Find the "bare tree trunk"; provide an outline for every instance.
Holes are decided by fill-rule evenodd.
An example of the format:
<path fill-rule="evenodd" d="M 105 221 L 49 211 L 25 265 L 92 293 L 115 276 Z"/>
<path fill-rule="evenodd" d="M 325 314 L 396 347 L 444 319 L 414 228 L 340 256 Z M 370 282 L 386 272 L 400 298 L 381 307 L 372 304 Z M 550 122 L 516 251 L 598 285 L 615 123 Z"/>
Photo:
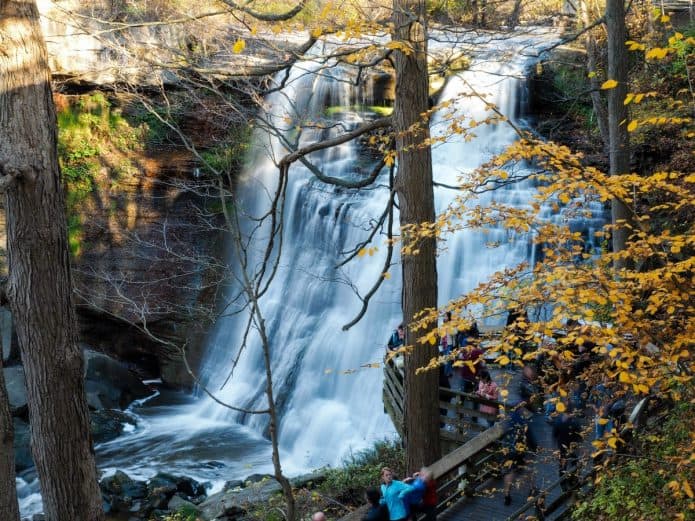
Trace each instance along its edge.
<path fill-rule="evenodd" d="M 52 521 L 101 521 L 103 516 L 94 460 L 83 380 L 83 360 L 76 342 L 76 326 L 66 228 L 65 204 L 57 156 L 57 130 L 46 51 L 35 3 L 29 0 L 6 0 L 0 3 L 0 133 L 0 180 L 7 189 L 6 201 L 9 271 L 7 295 L 15 323 L 26 376 L 28 401 L 32 434 L 32 451 L 40 481 L 46 518 Z"/>
<path fill-rule="evenodd" d="M 507 20 L 508 30 L 513 30 L 519 23 L 520 18 L 522 9 L 522 0 L 515 0 L 513 8 Z"/>
<path fill-rule="evenodd" d="M 600 78 L 598 74 L 599 54 L 599 49 L 596 40 L 590 30 L 585 37 L 585 47 L 587 54 L 587 71 L 590 77 L 591 97 L 594 113 L 597 119 L 597 123 L 602 140 L 604 153 L 608 154 L 609 148 L 609 137 L 607 108 L 601 97 L 600 90 Z M 579 9 L 583 25 L 587 27 L 592 23 L 588 3 L 584 0 L 580 0 Z"/>
<path fill-rule="evenodd" d="M 296 512 L 296 503 L 290 480 L 283 474 L 279 451 L 279 422 L 273 388 L 272 370 L 270 354 L 270 343 L 266 333 L 265 325 L 265 321 L 261 315 L 257 300 L 253 300 L 253 312 L 256 316 L 255 320 L 258 326 L 263 346 L 263 354 L 266 372 L 266 394 L 268 402 L 269 415 L 270 419 L 269 431 L 271 439 L 272 451 L 272 459 L 275 479 L 279 482 L 282 488 L 287 507 L 286 521 L 296 521 L 297 517 Z"/>
<path fill-rule="evenodd" d="M 16 492 L 15 477 L 15 466 L 13 440 L 14 440 L 14 433 L 13 426 L 2 366 L 2 356 L 0 356 L 0 510 L 3 516 L 3 521 L 19 521 L 19 511 Z"/>
<path fill-rule="evenodd" d="M 272 460 L 275 478 L 281 486 L 286 503 L 286 521 L 297 521 L 296 501 L 291 483 L 282 470 L 279 447 L 280 443 L 279 436 L 280 426 L 273 385 L 273 375 L 271 359 L 271 344 L 267 332 L 265 319 L 260 306 L 260 294 L 263 290 L 259 288 L 265 286 L 262 277 L 258 278 L 258 273 L 250 273 L 248 265 L 244 242 L 241 237 L 241 231 L 238 212 L 236 204 L 230 207 L 224 202 L 228 200 L 221 179 L 218 186 L 220 199 L 223 204 L 223 211 L 228 230 L 231 234 L 234 246 L 238 250 L 240 259 L 237 280 L 243 284 L 243 290 L 250 307 L 250 315 L 249 320 L 255 327 L 259 334 L 262 346 L 264 366 L 266 375 L 265 390 L 268 406 L 267 413 L 269 417 L 269 433 L 272 450 Z M 267 256 L 260 270 L 264 271 L 269 261 Z M 272 250 L 272 239 L 266 249 L 266 253 Z M 281 233 L 275 226 L 271 234 Z M 274 210 L 279 212 L 282 220 L 282 207 Z M 279 194 L 282 189 L 282 182 L 277 188 Z M 269 273 L 275 271 L 271 269 Z"/>
<path fill-rule="evenodd" d="M 426 53 L 425 1 L 394 0 L 394 39 L 407 45 L 413 52 L 395 52 L 396 90 L 393 119 L 396 142 L 398 172 L 396 187 L 400 208 L 400 225 L 415 225 L 425 222 L 433 222 L 435 217 L 432 175 L 431 148 L 423 143 L 429 136 L 428 122 L 421 117 L 428 109 L 428 83 Z M 406 359 L 405 394 L 405 423 L 404 427 L 408 470 L 413 471 L 440 458 L 438 392 L 438 375 L 436 371 L 429 371 L 416 375 L 416 370 L 426 365 L 437 353 L 437 347 L 426 343 L 417 343 L 415 334 L 406 328 L 406 343 L 415 347 Z M 419 255 L 405 255 L 402 261 L 403 283 L 403 314 L 406 322 L 411 321 L 416 313 L 426 308 L 437 307 L 436 243 L 434 239 L 427 239 L 418 243 Z"/>
<path fill-rule="evenodd" d="M 624 102 L 628 89 L 628 52 L 625 43 L 627 36 L 625 21 L 625 12 L 623 0 L 606 0 L 606 20 L 608 39 L 608 78 L 618 82 L 616 87 L 608 90 L 608 115 L 610 175 L 621 175 L 629 173 L 630 165 L 629 134 L 627 130 L 628 120 L 628 110 Z M 612 222 L 615 227 L 612 233 L 612 241 L 613 251 L 617 252 L 625 249 L 629 231 L 625 224 L 630 222 L 630 210 L 621 200 L 613 199 L 611 205 Z M 615 263 L 617 270 L 625 265 L 623 261 Z"/>

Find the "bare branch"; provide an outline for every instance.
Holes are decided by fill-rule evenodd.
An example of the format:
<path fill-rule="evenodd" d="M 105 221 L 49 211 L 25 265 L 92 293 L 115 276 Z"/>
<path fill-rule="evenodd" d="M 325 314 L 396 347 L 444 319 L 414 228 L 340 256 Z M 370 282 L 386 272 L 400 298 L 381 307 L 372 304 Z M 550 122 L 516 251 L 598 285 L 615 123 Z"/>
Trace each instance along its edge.
<path fill-rule="evenodd" d="M 349 132 L 337 137 L 315 143 L 294 151 L 281 159 L 278 166 L 288 165 L 294 162 L 300 158 L 316 151 L 321 150 L 342 144 L 355 138 L 363 134 L 380 128 L 384 128 L 391 125 L 391 117 L 381 118 L 360 126 Z"/>
<path fill-rule="evenodd" d="M 284 13 L 275 14 L 263 13 L 253 10 L 247 7 L 242 6 L 231 0 L 220 0 L 233 9 L 247 14 L 260 21 L 271 22 L 276 22 L 285 21 L 291 19 L 301 12 L 306 4 L 306 0 L 302 0 L 292 9 Z"/>
<path fill-rule="evenodd" d="M 390 196 L 387 209 L 388 213 L 388 225 L 387 229 L 388 237 L 387 253 L 382 270 L 376 282 L 364 297 L 361 297 L 362 307 L 355 317 L 349 322 L 342 326 L 342 330 L 346 331 L 359 322 L 366 312 L 371 298 L 381 286 L 386 277 L 385 275 L 390 267 L 393 254 L 393 242 L 390 240 L 393 235 L 393 210 L 396 191 L 392 190 Z M 390 175 L 392 180 L 393 177 L 395 165 L 392 165 Z"/>

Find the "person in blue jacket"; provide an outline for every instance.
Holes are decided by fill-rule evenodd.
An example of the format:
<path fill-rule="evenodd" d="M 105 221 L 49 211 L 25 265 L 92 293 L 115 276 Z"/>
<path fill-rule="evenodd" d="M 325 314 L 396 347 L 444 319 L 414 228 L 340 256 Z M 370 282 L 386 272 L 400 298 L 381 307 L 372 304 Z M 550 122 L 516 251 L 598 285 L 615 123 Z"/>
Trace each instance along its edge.
<path fill-rule="evenodd" d="M 404 521 L 408 519 L 409 515 L 408 503 L 406 497 L 413 492 L 413 487 L 393 478 L 393 473 L 390 468 L 384 467 L 381 472 L 381 476 L 383 483 L 381 487 L 382 498 L 380 502 L 388 507 L 390 521 Z"/>

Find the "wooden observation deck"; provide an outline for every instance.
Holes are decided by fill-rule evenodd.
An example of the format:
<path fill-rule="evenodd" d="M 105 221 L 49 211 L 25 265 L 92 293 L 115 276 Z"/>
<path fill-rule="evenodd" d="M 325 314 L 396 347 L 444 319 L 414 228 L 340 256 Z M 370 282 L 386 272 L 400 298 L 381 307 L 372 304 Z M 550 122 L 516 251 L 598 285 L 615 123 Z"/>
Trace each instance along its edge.
<path fill-rule="evenodd" d="M 549 426 L 538 412 L 531 418 L 529 426 L 538 442 L 538 450 L 529 457 L 516 485 L 511 492 L 511 505 L 503 503 L 502 480 L 507 458 L 503 443 L 507 427 L 503 415 L 491 428 L 484 428 L 483 423 L 492 416 L 480 412 L 478 408 L 481 404 L 501 406 L 501 403 L 440 387 L 441 431 L 444 457 L 429 466 L 433 476 L 437 481 L 438 502 L 437 511 L 442 521 L 509 521 L 531 517 L 548 521 L 561 518 L 573 504 L 576 489 L 591 485 L 592 449 L 590 436 L 586 438 L 579 450 L 582 463 L 577 469 L 571 483 L 568 476 L 560 478 L 557 453 Z M 390 360 L 384 367 L 384 405 L 400 433 L 403 429 L 403 375 Z M 626 440 L 631 439 L 633 430 L 659 422 L 666 410 L 662 401 L 651 396 L 642 399 L 634 407 L 620 436 Z M 343 517 L 341 521 L 360 521 L 368 508 L 362 507 Z M 593 419 L 588 417 L 583 420 L 589 429 Z M 512 401 L 519 397 L 509 396 Z"/>

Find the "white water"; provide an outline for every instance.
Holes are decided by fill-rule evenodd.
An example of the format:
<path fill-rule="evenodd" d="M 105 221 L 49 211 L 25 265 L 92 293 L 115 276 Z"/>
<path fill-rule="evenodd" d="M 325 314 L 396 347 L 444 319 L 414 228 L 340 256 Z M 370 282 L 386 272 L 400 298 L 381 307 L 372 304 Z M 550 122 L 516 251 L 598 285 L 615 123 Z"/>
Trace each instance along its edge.
<path fill-rule="evenodd" d="M 348 280 L 364 294 L 382 272 L 385 252 L 382 235 L 377 235 L 375 255 L 358 258 L 336 272 L 334 267 L 342 258 L 341 254 L 365 238 L 368 226 L 382 213 L 388 194 L 385 173 L 375 187 L 358 191 L 328 187 L 316 180 L 306 168 L 296 164 L 291 170 L 284 214 L 285 227 L 280 267 L 270 289 L 260 302 L 270 336 L 276 397 L 282 402 L 281 445 L 283 467 L 288 474 L 298 474 L 323 465 L 337 465 L 349 454 L 396 434 L 381 405 L 382 370 L 362 366 L 381 360 L 386 339 L 401 317 L 399 256 L 394 255 L 391 276 L 372 299 L 367 313 L 356 326 L 344 333 L 340 327 L 354 317 L 360 306 L 352 290 L 340 281 Z M 162 469 L 214 482 L 218 488 L 222 481 L 271 470 L 269 443 L 262 437 L 268 417 L 235 414 L 204 397 L 174 405 L 140 404 L 132 410 L 140 417 L 137 429 L 97 448 L 100 468 L 107 473 L 118 468 L 142 480 Z M 456 99 L 456 111 L 479 121 L 487 115 L 483 101 L 460 94 L 472 86 L 518 125 L 523 126 L 524 70 L 536 58 L 520 56 L 516 50 L 527 47 L 529 41 L 509 39 L 473 46 L 479 57 L 468 71 L 448 83 L 442 99 Z M 529 237 L 492 229 L 485 233 L 466 230 L 448 239 L 438 264 L 440 304 L 469 290 L 496 271 L 534 259 Z M 253 330 L 231 381 L 220 390 L 242 341 L 244 321 L 243 316 L 226 316 L 211 330 L 203 374 L 208 386 L 221 399 L 235 406 L 265 408 L 265 376 L 259 339 Z M 311 73 L 318 65 L 304 61 L 293 68 L 287 88 L 267 98 L 268 117 L 293 137 L 300 122 L 319 121 L 326 106 L 351 105 L 366 95 L 357 93 L 332 70 L 318 76 Z M 455 137 L 433 149 L 435 181 L 452 185 L 507 146 L 517 137 L 509 126 L 502 124 L 476 128 L 476 138 L 467 143 Z M 257 217 L 265 211 L 279 175 L 268 154 L 278 157 L 284 153 L 276 138 L 256 130 L 253 152 L 242 177 L 240 208 Z M 328 176 L 355 178 L 371 166 L 352 143 L 309 156 Z M 477 203 L 484 204 L 493 200 L 527 206 L 535 190 L 529 183 L 483 196 Z M 41 510 L 36 483 L 31 486 L 18 481 L 24 515 Z M 443 210 L 456 197 L 456 191 L 436 188 L 437 211 Z M 333 133 L 304 129 L 299 144 L 307 144 Z M 348 113 L 346 129 L 361 122 L 367 115 Z M 252 243 L 257 256 L 264 246 L 263 228 Z M 439 117 L 432 124 L 435 136 L 444 126 Z M 602 222 L 598 219 L 582 225 L 597 229 Z M 205 461 L 223 462 L 223 467 L 205 465 Z M 486 244 L 500 242 L 500 246 L 491 250 Z M 230 264 L 235 264 L 230 247 Z"/>
<path fill-rule="evenodd" d="M 377 187 L 368 191 L 338 190 L 320 183 L 301 165 L 292 166 L 284 218 L 286 222 L 281 267 L 269 292 L 260 302 L 268 322 L 276 391 L 289 402 L 283 410 L 280 433 L 284 465 L 292 470 L 337 464 L 350 452 L 370 445 L 373 440 L 394 434 L 381 404 L 381 370 L 363 369 L 347 375 L 341 374 L 382 358 L 384 343 L 393 327 L 400 321 L 400 274 L 396 263 L 390 270 L 392 276 L 375 295 L 363 320 L 346 333 L 340 327 L 356 314 L 360 304 L 350 290 L 334 279 L 349 279 L 364 294 L 382 271 L 384 253 L 383 236 L 375 242 L 381 248 L 374 256 L 357 259 L 338 272 L 334 270 L 342 252 L 352 248 L 367 236 L 363 225 L 381 214 L 388 196 L 386 173 Z M 526 125 L 517 108 L 525 105 L 525 70 L 535 58 L 514 53 L 534 39 L 511 39 L 479 45 L 480 57 L 469 70 L 448 83 L 441 100 L 455 99 L 456 112 L 479 121 L 490 115 L 482 99 L 462 95 L 474 88 L 518 125 Z M 483 232 L 464 231 L 450 238 L 438 264 L 440 304 L 471 289 L 494 272 L 525 262 L 534 263 L 531 237 L 494 229 Z M 306 63 L 293 71 L 285 96 L 277 94 L 267 100 L 272 121 L 286 121 L 290 128 L 303 120 L 318 121 L 326 105 L 349 105 L 354 97 L 343 84 L 330 78 L 331 71 L 320 76 L 303 74 L 314 66 Z M 456 137 L 436 147 L 433 154 L 435 180 L 451 185 L 512 143 L 517 136 L 509 125 L 501 124 L 477 127 L 477 137 L 468 143 Z M 263 368 L 260 341 L 251 339 L 231 380 L 218 394 L 228 404 L 265 407 Z M 244 331 L 238 319 L 220 321 L 211 335 L 206 367 L 208 382 L 217 390 L 226 377 Z M 257 140 L 268 146 L 248 165 L 244 194 L 254 193 L 247 210 L 258 216 L 268 207 L 256 195 L 276 186 L 277 170 L 267 156 L 281 157 L 284 150 L 274 137 Z M 350 176 L 360 150 L 352 143 L 310 157 L 326 173 L 337 177 Z M 486 204 L 493 200 L 528 207 L 535 191 L 530 182 L 483 196 L 477 203 Z M 201 408 L 201 415 L 233 420 L 241 417 L 210 401 Z M 441 188 L 436 190 L 437 210 L 444 210 L 458 192 Z M 268 420 L 265 416 L 244 417 L 247 424 L 262 432 Z M 326 134 L 304 130 L 299 145 L 315 142 Z M 432 131 L 441 133 L 442 121 L 435 117 Z M 495 250 L 486 248 L 488 242 L 501 243 Z M 353 114 L 352 119 L 359 123 L 360 115 Z"/>

